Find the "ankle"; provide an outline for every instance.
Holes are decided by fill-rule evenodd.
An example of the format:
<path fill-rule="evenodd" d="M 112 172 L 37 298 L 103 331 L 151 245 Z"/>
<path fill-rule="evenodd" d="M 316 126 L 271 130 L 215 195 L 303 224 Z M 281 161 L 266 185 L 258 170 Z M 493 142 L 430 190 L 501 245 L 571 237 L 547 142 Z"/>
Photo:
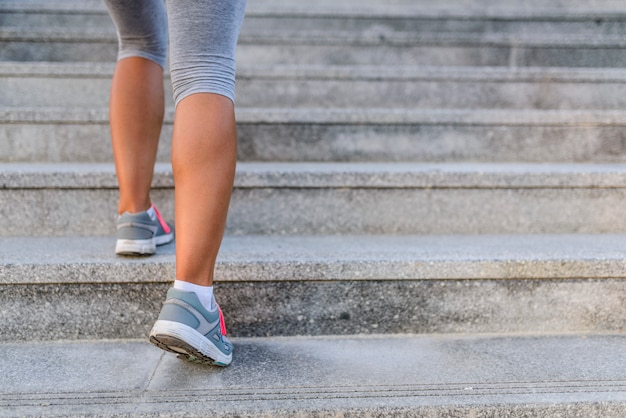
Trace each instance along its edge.
<path fill-rule="evenodd" d="M 138 203 L 140 202 L 132 202 L 121 204 L 123 203 L 118 204 L 118 212 L 120 215 L 124 213 L 129 213 L 134 214 L 148 211 L 152 206 L 151 202 L 149 200 L 148 203 L 144 202 Z"/>
<path fill-rule="evenodd" d="M 188 292 L 194 292 L 204 307 L 206 309 L 210 311 L 214 309 L 213 304 L 213 286 L 203 286 L 180 280 L 175 280 L 173 287 L 175 289 Z"/>

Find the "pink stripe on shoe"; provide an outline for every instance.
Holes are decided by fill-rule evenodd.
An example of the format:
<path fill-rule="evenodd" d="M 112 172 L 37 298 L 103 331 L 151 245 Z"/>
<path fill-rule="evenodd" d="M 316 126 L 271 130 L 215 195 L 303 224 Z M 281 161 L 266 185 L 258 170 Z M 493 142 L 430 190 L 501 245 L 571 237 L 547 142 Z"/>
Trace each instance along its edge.
<path fill-rule="evenodd" d="M 221 309 L 219 305 L 217 305 L 218 311 L 219 311 L 220 329 L 222 335 L 225 336 L 227 335 L 227 332 L 226 328 L 223 314 Z"/>
<path fill-rule="evenodd" d="M 154 204 L 152 204 L 152 207 L 154 210 L 158 220 L 162 227 L 165 233 L 168 234 L 171 232 L 170 228 L 167 224 L 163 219 L 160 214 L 160 213 Z"/>

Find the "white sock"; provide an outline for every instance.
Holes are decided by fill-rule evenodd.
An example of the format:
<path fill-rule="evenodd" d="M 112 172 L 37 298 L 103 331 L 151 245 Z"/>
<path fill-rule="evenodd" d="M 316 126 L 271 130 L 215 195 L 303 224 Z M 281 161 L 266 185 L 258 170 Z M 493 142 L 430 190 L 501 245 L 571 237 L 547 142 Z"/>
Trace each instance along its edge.
<path fill-rule="evenodd" d="M 179 280 L 175 280 L 173 288 L 178 290 L 191 292 L 195 292 L 204 308 L 210 311 L 213 310 L 212 302 L 213 298 L 213 286 L 203 286 Z"/>
<path fill-rule="evenodd" d="M 156 213 L 153 206 L 151 206 L 147 211 L 147 212 L 153 221 L 157 219 Z"/>

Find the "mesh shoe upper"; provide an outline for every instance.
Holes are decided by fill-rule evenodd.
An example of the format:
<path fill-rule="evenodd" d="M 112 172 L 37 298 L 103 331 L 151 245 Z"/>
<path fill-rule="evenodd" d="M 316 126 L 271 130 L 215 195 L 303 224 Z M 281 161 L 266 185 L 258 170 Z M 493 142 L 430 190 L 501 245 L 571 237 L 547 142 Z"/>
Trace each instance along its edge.
<path fill-rule="evenodd" d="M 157 321 L 169 321 L 181 323 L 196 330 L 206 338 L 225 355 L 230 355 L 234 347 L 225 336 L 225 330 L 223 317 L 219 306 L 213 301 L 214 310 L 209 311 L 202 305 L 195 293 L 182 291 L 172 288 L 168 290 L 166 299 Z"/>
<path fill-rule="evenodd" d="M 116 254 L 139 255 L 148 255 L 156 253 L 156 246 L 166 244 L 173 240 L 173 233 L 171 229 L 163 219 L 155 206 L 151 206 L 154 211 L 154 219 L 147 211 L 138 213 L 125 213 L 119 216 L 117 220 L 117 235 Z"/>
<path fill-rule="evenodd" d="M 159 227 L 159 222 L 152 219 L 147 212 L 136 213 L 138 214 L 125 213 L 120 216 L 117 221 L 117 239 L 139 240 L 152 239 L 158 233 Z"/>

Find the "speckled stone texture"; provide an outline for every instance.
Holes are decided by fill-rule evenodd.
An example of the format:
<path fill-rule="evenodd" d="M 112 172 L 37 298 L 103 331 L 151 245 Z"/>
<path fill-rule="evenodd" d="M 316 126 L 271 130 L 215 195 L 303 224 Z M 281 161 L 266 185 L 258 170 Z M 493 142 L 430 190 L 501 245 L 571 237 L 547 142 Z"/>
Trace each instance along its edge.
<path fill-rule="evenodd" d="M 149 345 L 146 338 L 175 274 L 175 243 L 161 247 L 153 257 L 118 257 L 113 254 L 117 190 L 109 139 L 107 101 L 116 52 L 114 29 L 101 0 L 0 0 L 0 361 L 0 416 L 52 416 L 467 417 L 626 417 L 625 332 L 626 302 L 626 166 L 625 56 L 626 4 L 623 0 L 449 0 L 250 1 L 239 44 L 237 107 L 239 164 L 227 229 L 216 269 L 216 293 L 235 347 L 234 363 L 228 368 L 197 367 Z M 152 198 L 168 221 L 174 218 L 173 184 L 170 165 L 173 112 L 166 72 L 167 105 Z"/>
<path fill-rule="evenodd" d="M 626 231 L 626 219 L 620 205 L 626 198 L 626 172 L 623 165 L 529 164 L 313 163 L 242 163 L 237 174 L 227 227 L 228 234 L 486 234 L 509 233 L 620 233 Z M 114 230 L 117 194 L 115 175 L 111 164 L 40 165 L 4 164 L 0 166 L 0 214 L 6 222 L 0 236 L 31 236 L 108 235 Z M 152 198 L 169 220 L 173 214 L 173 184 L 171 173 L 165 164 L 161 164 L 155 175 Z"/>
<path fill-rule="evenodd" d="M 514 332 L 580 332 L 595 331 L 624 332 L 623 316 L 626 312 L 622 302 L 626 297 L 626 280 L 588 281 L 499 281 L 488 281 L 434 281 L 309 283 L 247 284 L 221 284 L 218 289 L 220 300 L 233 335 L 251 336 L 288 335 L 344 335 L 363 333 L 474 333 Z"/>
<path fill-rule="evenodd" d="M 432 189 L 371 189 L 338 187 L 331 189 L 235 189 L 232 200 L 227 232 L 238 234 L 352 234 L 356 233 L 439 234 L 557 233 L 618 233 L 626 231 L 626 221 L 621 207 L 626 198 L 626 188 L 556 189 Z"/>
<path fill-rule="evenodd" d="M 412 280 L 394 281 L 281 282 L 219 283 L 216 287 L 216 294 L 223 309 L 229 331 L 232 335 L 243 337 L 311 335 L 341 335 L 391 333 L 399 333 L 600 332 L 624 332 L 626 281 L 622 279 L 606 280 Z M 144 338 L 157 316 L 168 284 L 93 284 L 89 285 L 0 286 L 0 341 L 112 338 Z"/>
<path fill-rule="evenodd" d="M 142 341 L 119 341 L 17 343 L 1 344 L 0 368 L 4 371 L 0 387 L 0 416 L 96 415 L 100 416 L 147 415 L 233 417 L 284 417 L 303 416 L 326 417 L 412 417 L 416 416 L 477 417 L 621 417 L 625 414 L 626 384 L 623 368 L 614 366 L 626 355 L 623 335 L 567 335 L 518 336 L 505 334 L 498 336 L 425 336 L 405 335 L 311 338 L 277 338 L 233 339 L 235 347 L 233 364 L 226 368 L 200 366 L 184 362 Z"/>
<path fill-rule="evenodd" d="M 541 118 L 529 111 L 484 111 L 476 110 L 437 112 L 422 109 L 412 110 L 412 117 L 399 118 L 395 112 L 366 112 L 359 117 L 345 114 L 343 119 L 336 109 L 326 109 L 317 117 L 311 117 L 311 111 L 297 112 L 292 109 L 282 109 L 273 112 L 238 108 L 239 161 L 413 161 L 436 162 L 451 161 L 516 162 L 543 162 L 548 154 L 551 162 L 622 162 L 626 159 L 624 150 L 626 117 L 618 112 L 600 113 L 561 112 Z M 97 111 L 74 109 L 70 112 L 31 109 L 0 113 L 0 162 L 109 162 L 113 160 L 107 123 L 107 109 Z M 161 136 L 158 161 L 170 162 L 172 115 L 168 112 Z"/>
<path fill-rule="evenodd" d="M 371 67 L 313 66 L 309 68 L 286 66 L 279 71 L 262 67 L 246 72 L 239 69 L 237 83 L 237 104 L 239 108 L 308 108 L 465 109 L 582 109 L 611 110 L 624 108 L 626 92 L 625 72 L 602 69 L 546 70 L 542 73 L 537 69 L 469 68 L 465 67 L 440 69 L 401 66 L 395 67 L 378 67 L 373 71 Z M 53 63 L 19 64 L 0 62 L 0 88 L 4 93 L 0 98 L 0 106 L 29 107 L 53 107 L 62 101 L 68 107 L 107 108 L 114 65 L 97 63 L 89 66 L 83 64 Z M 167 76 L 165 81 L 165 107 L 173 107 L 171 84 Z M 550 87 L 545 94 L 536 93 L 549 82 Z M 38 101 L 31 100 L 36 94 Z"/>
<path fill-rule="evenodd" d="M 237 56 L 239 65 L 306 64 L 346 65 L 350 64 L 373 65 L 388 62 L 398 65 L 533 66 L 558 67 L 624 67 L 626 61 L 620 45 L 610 38 L 596 38 L 599 45 L 588 41 L 589 37 L 565 36 L 565 40 L 536 38 L 518 39 L 513 46 L 509 34 L 493 34 L 489 38 L 478 34 L 458 34 L 451 37 L 434 34 L 390 33 L 381 40 L 379 34 L 374 34 L 366 45 L 359 41 L 358 35 L 346 36 L 342 33 L 325 32 L 312 35 L 304 31 L 266 35 L 262 46 L 258 44 L 260 34 L 244 34 L 240 37 Z M 0 61 L 83 61 L 112 62 L 116 60 L 117 45 L 113 32 L 100 32 L 76 35 L 63 33 L 59 36 L 41 36 L 38 40 L 29 33 L 27 37 L 18 33 L 2 42 Z"/>
<path fill-rule="evenodd" d="M 101 285 L 64 285 L 24 286 L 0 287 L 0 315 L 2 323 L 0 341 L 88 339 L 101 338 L 141 338 L 146 336 L 159 311 L 167 290 L 168 284 L 105 284 Z"/>
<path fill-rule="evenodd" d="M 238 64 L 245 65 L 288 63 L 344 64 L 376 64 L 384 63 L 423 65 L 575 66 L 580 67 L 625 66 L 619 36 L 613 34 L 619 26 L 614 23 L 613 14 L 623 12 L 623 7 L 611 3 L 592 8 L 588 6 L 538 3 L 508 6 L 456 3 L 441 7 L 426 4 L 398 3 L 392 8 L 362 3 L 339 5 L 321 1 L 317 10 L 325 19 L 286 18 L 279 15 L 276 22 L 276 11 L 299 13 L 312 11 L 280 1 L 263 7 L 255 18 L 254 8 L 247 13 L 253 21 L 243 26 L 238 53 Z M 4 37 L 0 57 L 3 61 L 98 61 L 113 62 L 116 57 L 116 44 L 112 24 L 107 26 L 101 4 L 94 21 L 92 8 L 86 12 L 80 4 L 65 6 L 75 13 L 61 13 L 56 22 L 54 18 L 41 19 L 33 26 L 44 33 L 36 37 L 33 29 L 24 34 L 17 30 Z M 66 15 L 72 14 L 80 16 L 81 11 L 87 18 L 80 26 L 84 31 L 71 32 L 62 30 L 68 26 Z M 490 16 L 481 15 L 476 10 L 489 10 Z M 374 16 L 386 16 L 384 24 Z M 50 27 L 57 28 L 51 33 L 44 30 Z M 13 22 L 15 18 L 9 14 L 6 18 Z M 37 21 L 38 16 L 34 14 L 30 21 Z M 354 15 L 354 10 L 362 10 L 360 14 Z M 275 12 L 268 14 L 268 7 Z"/>
<path fill-rule="evenodd" d="M 456 123 L 416 121 L 412 123 L 395 125 L 367 122 L 358 125 L 349 123 L 313 124 L 292 122 L 256 123 L 240 121 L 238 129 L 240 141 L 239 156 L 240 160 L 275 161 L 464 161 L 519 161 L 538 162 L 545 161 L 547 151 L 554 162 L 575 162 L 579 161 L 602 162 L 624 161 L 624 126 L 577 126 L 564 123 L 560 126 L 523 125 L 505 126 L 494 123 L 483 125 L 473 125 L 461 122 Z"/>
<path fill-rule="evenodd" d="M 216 294 L 224 309 L 230 331 L 236 336 L 353 334 L 362 333 L 616 332 L 622 332 L 626 290 L 624 272 L 626 236 L 620 235 L 377 236 L 226 236 L 218 260 Z M 114 237 L 50 238 L 24 238 L 8 238 L 0 242 L 0 304 L 1 340 L 77 339 L 94 338 L 142 338 L 158 314 L 167 288 L 174 279 L 174 244 L 162 246 L 154 257 L 118 257 L 113 254 Z"/>

